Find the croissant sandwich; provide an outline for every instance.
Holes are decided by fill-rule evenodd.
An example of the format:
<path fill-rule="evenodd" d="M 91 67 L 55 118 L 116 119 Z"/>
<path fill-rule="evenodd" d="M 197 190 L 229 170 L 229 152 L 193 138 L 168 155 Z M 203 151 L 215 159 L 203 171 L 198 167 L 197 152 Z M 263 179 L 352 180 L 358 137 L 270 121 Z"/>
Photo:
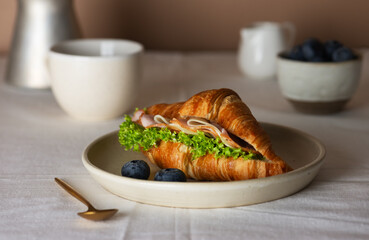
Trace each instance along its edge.
<path fill-rule="evenodd" d="M 270 140 L 266 133 L 253 116 L 249 108 L 233 90 L 227 89 L 202 91 L 186 101 L 172 104 L 157 104 L 141 110 L 137 109 L 132 117 L 125 115 L 125 121 L 120 125 L 119 141 L 125 148 L 143 152 L 146 157 L 160 168 L 177 168 L 181 170 L 190 178 L 197 180 L 228 181 L 233 180 L 241 180 L 266 177 L 281 174 L 292 170 L 272 149 Z"/>

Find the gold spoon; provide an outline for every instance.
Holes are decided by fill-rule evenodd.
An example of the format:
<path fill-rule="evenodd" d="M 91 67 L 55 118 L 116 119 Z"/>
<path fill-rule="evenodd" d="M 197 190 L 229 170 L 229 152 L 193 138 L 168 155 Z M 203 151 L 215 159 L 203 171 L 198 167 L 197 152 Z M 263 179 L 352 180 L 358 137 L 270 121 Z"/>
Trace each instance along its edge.
<path fill-rule="evenodd" d="M 83 203 L 88 207 L 88 210 L 84 212 L 79 212 L 78 215 L 86 219 L 91 220 L 98 221 L 107 219 L 113 216 L 118 210 L 119 209 L 111 209 L 99 210 L 93 207 L 91 203 L 88 201 L 81 195 L 68 184 L 62 180 L 58 178 L 55 178 L 55 180 L 60 186 L 77 199 Z"/>

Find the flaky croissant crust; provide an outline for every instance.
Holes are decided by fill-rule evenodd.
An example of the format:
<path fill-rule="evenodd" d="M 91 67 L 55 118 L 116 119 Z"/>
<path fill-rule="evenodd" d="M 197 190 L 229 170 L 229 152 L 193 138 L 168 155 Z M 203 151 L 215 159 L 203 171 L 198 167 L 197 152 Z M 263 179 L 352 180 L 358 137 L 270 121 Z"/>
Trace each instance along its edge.
<path fill-rule="evenodd" d="M 189 150 L 185 145 L 178 143 L 174 143 L 161 141 L 158 147 L 153 148 L 144 153 L 152 162 L 163 168 L 178 168 L 182 170 L 190 177 L 200 180 L 236 180 L 265 177 L 280 174 L 291 170 L 289 166 L 278 156 L 273 151 L 269 137 L 256 120 L 247 106 L 241 99 L 237 93 L 230 89 L 220 89 L 216 90 L 209 90 L 201 92 L 193 96 L 185 102 L 181 102 L 172 104 L 157 104 L 147 108 L 147 113 L 153 115 L 159 114 L 169 119 L 176 118 L 201 117 L 211 121 L 214 121 L 229 132 L 239 137 L 251 145 L 265 157 L 268 161 L 225 158 L 216 159 L 211 153 L 197 159 L 193 159 Z"/>
<path fill-rule="evenodd" d="M 156 147 L 144 152 L 145 155 L 149 158 L 151 162 L 162 168 L 177 168 L 182 170 L 187 176 L 197 180 L 225 181 L 236 180 L 242 180 L 265 177 L 280 174 L 285 172 L 280 164 L 259 160 L 246 160 L 241 158 L 235 159 L 222 157 L 217 159 L 213 154 L 208 154 L 199 158 L 193 159 L 189 149 L 185 144 L 161 141 L 158 147 Z"/>

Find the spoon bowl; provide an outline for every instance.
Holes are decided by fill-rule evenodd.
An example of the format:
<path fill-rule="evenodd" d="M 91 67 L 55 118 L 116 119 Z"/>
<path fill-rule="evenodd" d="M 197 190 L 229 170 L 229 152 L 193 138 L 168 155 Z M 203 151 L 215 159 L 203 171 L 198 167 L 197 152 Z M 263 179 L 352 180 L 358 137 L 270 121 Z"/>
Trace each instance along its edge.
<path fill-rule="evenodd" d="M 76 213 L 80 216 L 86 219 L 96 221 L 104 220 L 109 218 L 113 216 L 119 210 L 115 209 L 111 209 L 99 210 L 95 209 L 93 210 L 88 210 L 84 212 L 82 212 Z"/>
<path fill-rule="evenodd" d="M 99 221 L 107 219 L 111 217 L 116 213 L 118 212 L 118 209 L 108 209 L 100 210 L 93 207 L 91 203 L 88 201 L 80 194 L 68 184 L 62 180 L 58 178 L 55 178 L 55 181 L 64 189 L 70 194 L 83 203 L 88 207 L 88 210 L 84 212 L 79 212 L 78 215 L 86 219 L 95 221 Z"/>

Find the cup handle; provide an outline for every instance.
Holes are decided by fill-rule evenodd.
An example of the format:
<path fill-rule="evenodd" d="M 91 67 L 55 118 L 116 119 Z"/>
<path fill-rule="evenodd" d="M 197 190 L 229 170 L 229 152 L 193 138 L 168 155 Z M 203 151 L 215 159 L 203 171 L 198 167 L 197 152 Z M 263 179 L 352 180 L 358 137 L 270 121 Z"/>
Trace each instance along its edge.
<path fill-rule="evenodd" d="M 287 37 L 287 43 L 286 45 L 287 49 L 292 48 L 293 45 L 295 40 L 296 29 L 293 23 L 289 22 L 285 22 L 281 24 L 286 33 Z"/>

